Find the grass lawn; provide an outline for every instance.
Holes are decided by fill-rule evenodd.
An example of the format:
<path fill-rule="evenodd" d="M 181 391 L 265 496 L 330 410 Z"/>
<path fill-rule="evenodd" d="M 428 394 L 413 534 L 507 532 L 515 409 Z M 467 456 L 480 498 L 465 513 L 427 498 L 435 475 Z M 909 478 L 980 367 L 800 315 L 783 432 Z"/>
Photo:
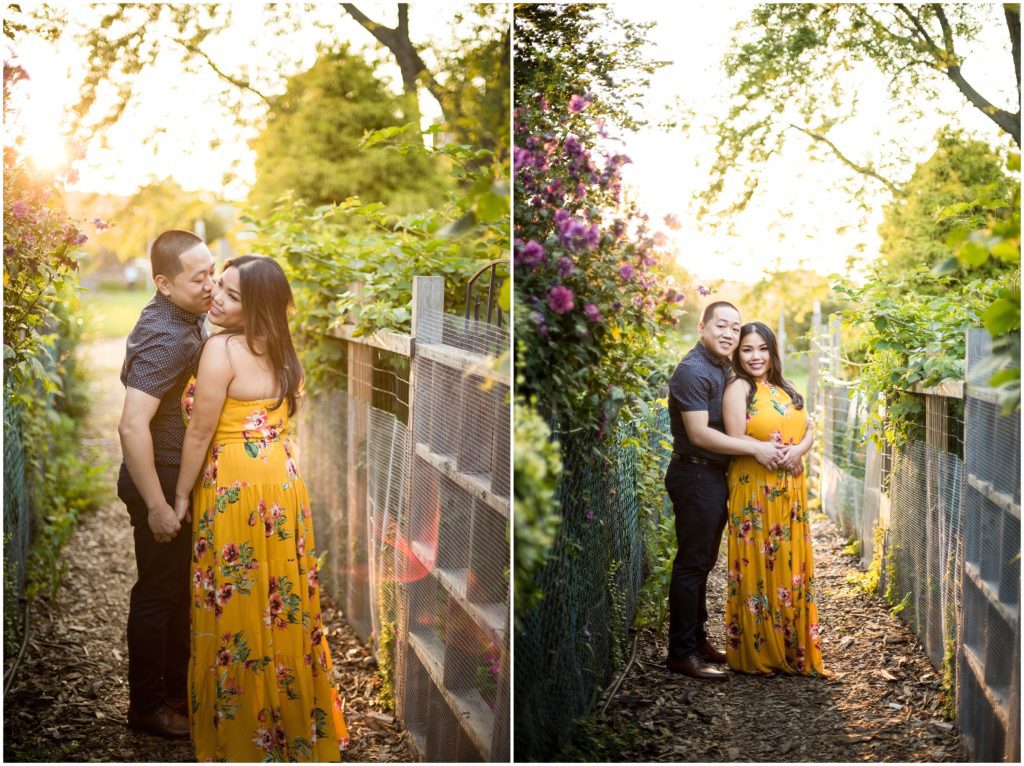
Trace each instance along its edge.
<path fill-rule="evenodd" d="M 83 290 L 80 294 L 86 337 L 96 339 L 126 337 L 136 322 L 142 309 L 152 297 L 153 289 L 131 291 Z"/>

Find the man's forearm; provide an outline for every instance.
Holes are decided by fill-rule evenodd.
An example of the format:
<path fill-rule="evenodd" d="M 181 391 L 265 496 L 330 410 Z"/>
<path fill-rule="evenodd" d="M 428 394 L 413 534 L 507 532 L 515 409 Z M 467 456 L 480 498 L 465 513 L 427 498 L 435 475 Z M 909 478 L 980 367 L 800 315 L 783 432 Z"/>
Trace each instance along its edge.
<path fill-rule="evenodd" d="M 755 456 L 757 452 L 757 446 L 761 442 L 751 438 L 730 436 L 710 427 L 705 427 L 700 429 L 694 429 L 694 433 L 687 434 L 692 444 L 700 448 L 723 454 L 732 455 Z"/>
<path fill-rule="evenodd" d="M 149 509 L 166 502 L 155 466 L 152 437 L 148 427 L 144 429 L 128 426 L 119 429 L 120 440 L 125 464 L 135 486 Z"/>

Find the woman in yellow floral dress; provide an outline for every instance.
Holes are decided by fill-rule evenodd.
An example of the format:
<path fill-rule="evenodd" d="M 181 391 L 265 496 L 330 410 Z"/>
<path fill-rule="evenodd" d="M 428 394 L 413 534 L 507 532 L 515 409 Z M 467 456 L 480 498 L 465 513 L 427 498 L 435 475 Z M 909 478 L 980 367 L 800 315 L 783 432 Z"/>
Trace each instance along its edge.
<path fill-rule="evenodd" d="M 768 326 L 755 321 L 740 328 L 740 341 L 732 359 L 736 377 L 727 387 L 722 401 L 727 434 L 788 445 L 782 467 L 769 471 L 750 457 L 734 457 L 728 473 L 728 594 L 726 610 L 726 658 L 731 669 L 760 674 L 779 672 L 813 675 L 824 673 L 821 655 L 810 530 L 802 459 L 814 440 L 801 395 L 783 376 L 775 338 Z"/>
<path fill-rule="evenodd" d="M 176 510 L 183 521 L 193 516 L 192 605 L 189 717 L 196 760 L 261 761 L 338 761 L 348 739 L 340 699 L 332 683 L 332 666 L 321 618 L 317 564 L 309 499 L 288 437 L 302 382 L 302 372 L 288 331 L 287 314 L 292 305 L 292 293 L 281 267 L 269 258 L 243 256 L 226 263 L 214 290 L 209 320 L 225 330 L 210 337 L 203 348 L 196 379 L 182 398 L 188 424 L 176 494 Z"/>

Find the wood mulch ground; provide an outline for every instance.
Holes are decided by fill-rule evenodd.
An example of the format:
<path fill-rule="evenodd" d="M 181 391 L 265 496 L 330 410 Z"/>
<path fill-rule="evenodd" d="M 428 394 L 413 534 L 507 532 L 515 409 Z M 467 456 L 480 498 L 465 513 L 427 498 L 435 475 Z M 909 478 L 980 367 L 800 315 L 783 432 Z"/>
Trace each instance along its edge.
<path fill-rule="evenodd" d="M 932 666 L 912 632 L 891 612 L 883 599 L 866 595 L 847 578 L 860 568 L 855 559 L 843 553 L 845 542 L 831 522 L 822 517 L 813 523 L 814 545 L 824 663 L 834 679 L 779 676 L 765 679 L 736 673 L 724 682 L 701 682 L 665 671 L 667 635 L 649 628 L 638 634 L 636 660 L 603 715 L 585 722 L 572 747 L 561 756 L 581 760 L 718 762 L 723 761 L 772 762 L 954 762 L 967 760 L 957 728 L 943 717 L 944 696 L 940 673 Z M 724 636 L 725 548 L 709 584 L 710 635 Z M 607 695 L 597 705 L 598 713 L 607 701 Z"/>
<path fill-rule="evenodd" d="M 189 742 L 173 742 L 127 729 L 125 724 L 128 699 L 125 629 L 129 594 L 135 578 L 132 532 L 127 513 L 111 491 L 111 501 L 82 519 L 64 554 L 69 566 L 55 604 L 37 601 L 31 610 L 28 646 L 4 705 L 4 761 L 188 762 L 195 759 Z M 361 762 L 395 762 L 416 760 L 407 733 L 401 732 L 391 710 L 386 710 L 376 700 L 379 683 L 374 659 L 344 620 L 342 613 L 324 596 L 322 607 L 338 683 L 346 702 L 345 713 L 352 743 L 344 759 Z M 118 379 L 124 347 L 124 340 L 98 341 L 80 355 L 92 371 L 93 406 L 87 435 L 108 457 L 110 485 L 114 488 L 120 452 L 115 433 L 124 391 Z M 5 672 L 15 658 L 5 655 Z"/>

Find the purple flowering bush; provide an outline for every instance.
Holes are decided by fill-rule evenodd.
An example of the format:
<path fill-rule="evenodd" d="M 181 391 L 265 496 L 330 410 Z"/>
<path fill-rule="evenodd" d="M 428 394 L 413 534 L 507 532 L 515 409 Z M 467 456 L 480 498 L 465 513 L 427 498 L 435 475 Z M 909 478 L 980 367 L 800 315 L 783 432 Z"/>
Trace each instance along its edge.
<path fill-rule="evenodd" d="M 81 423 L 88 405 L 87 382 L 72 353 L 81 339 L 82 323 L 78 316 L 77 249 L 87 238 L 69 219 L 60 205 L 61 180 L 68 181 L 71 170 L 58 177 L 42 176 L 18 151 L 20 138 L 14 130 L 7 132 L 4 150 L 3 270 L 4 278 L 3 341 L 5 425 L 17 424 L 4 434 L 12 447 L 9 454 L 16 457 L 19 441 L 23 452 L 4 471 L 24 471 L 25 495 L 21 513 L 29 513 L 31 544 L 22 591 L 16 576 L 4 577 L 4 603 L 15 603 L 19 596 L 54 598 L 68 565 L 60 553 L 74 531 L 80 514 L 98 506 L 105 499 L 107 466 L 93 448 L 81 444 Z M 11 88 L 28 77 L 20 67 L 4 65 L 4 118 Z M 5 646 L 18 629 L 14 621 L 8 623 L 5 612 Z M 5 555 L 4 573 L 16 573 L 19 563 Z"/>
<path fill-rule="evenodd" d="M 69 219 L 60 205 L 60 178 L 41 177 L 19 153 L 16 136 L 14 144 L 4 146 L 3 270 L 4 274 L 3 340 L 4 373 L 11 379 L 8 387 L 16 396 L 31 396 L 32 382 L 41 384 L 49 394 L 60 387 L 52 372 L 46 372 L 40 360 L 49 355 L 55 336 L 71 334 L 67 307 L 77 303 L 77 250 L 88 238 Z M 18 67 L 4 64 L 4 97 L 5 109 L 10 89 L 28 76 Z"/>
<path fill-rule="evenodd" d="M 514 116 L 515 241 L 514 249 L 518 391 L 560 429 L 576 428 L 593 429 L 603 436 L 627 399 L 645 391 L 658 336 L 674 322 L 684 295 L 669 285 L 657 269 L 665 236 L 652 230 L 648 217 L 622 196 L 621 170 L 630 158 L 613 150 L 602 120 L 594 115 L 593 95 L 575 93 L 566 104 L 549 104 L 543 99 L 516 109 Z"/>

